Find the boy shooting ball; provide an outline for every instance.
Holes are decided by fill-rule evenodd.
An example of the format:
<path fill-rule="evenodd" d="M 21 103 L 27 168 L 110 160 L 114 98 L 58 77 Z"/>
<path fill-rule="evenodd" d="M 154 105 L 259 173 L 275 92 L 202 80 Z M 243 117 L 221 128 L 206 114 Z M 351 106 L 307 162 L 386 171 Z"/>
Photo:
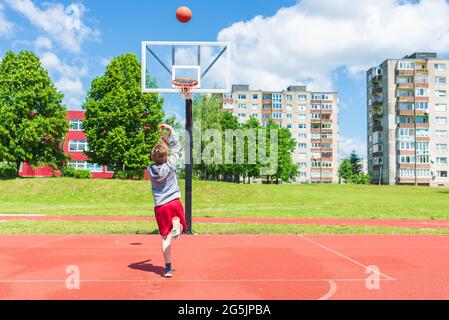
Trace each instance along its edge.
<path fill-rule="evenodd" d="M 172 277 L 171 251 L 171 239 L 175 240 L 179 238 L 183 231 L 187 229 L 186 224 L 183 205 L 180 200 L 181 197 L 180 190 L 176 177 L 176 169 L 181 150 L 179 138 L 173 128 L 170 125 L 164 124 L 159 126 L 160 130 L 169 132 L 170 136 L 168 145 L 166 141 L 161 141 L 153 148 L 151 157 L 153 162 L 148 168 L 148 171 L 152 185 L 152 191 L 155 204 L 155 214 L 157 222 L 162 239 L 162 250 L 165 262 L 165 272 L 164 276 L 169 278 Z"/>

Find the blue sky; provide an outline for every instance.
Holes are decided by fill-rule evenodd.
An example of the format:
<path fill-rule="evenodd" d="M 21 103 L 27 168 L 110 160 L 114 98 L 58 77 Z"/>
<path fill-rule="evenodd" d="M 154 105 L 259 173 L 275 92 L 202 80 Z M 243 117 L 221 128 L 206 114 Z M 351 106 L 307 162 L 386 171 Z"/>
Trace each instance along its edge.
<path fill-rule="evenodd" d="M 365 72 L 368 67 L 378 64 L 387 58 L 398 58 L 417 50 L 436 51 L 446 56 L 449 51 L 449 4 L 444 0 L 401 1 L 387 0 L 278 0 L 274 1 L 240 0 L 214 1 L 198 0 L 184 1 L 166 0 L 162 1 L 146 0 L 94 0 L 74 1 L 0 0 L 0 55 L 9 50 L 33 50 L 38 54 L 60 90 L 66 94 L 65 102 L 70 109 L 79 109 L 92 80 L 103 72 L 107 63 L 112 57 L 132 51 L 140 56 L 140 40 L 210 41 L 223 40 L 233 43 L 234 82 L 250 84 L 253 89 L 280 90 L 291 84 L 306 84 L 314 90 L 334 90 L 339 92 L 341 105 L 340 118 L 341 156 L 347 155 L 354 148 L 365 157 L 366 147 L 366 105 Z M 183 102 L 175 96 L 166 96 L 166 114 L 183 117 Z M 195 18 L 188 24 L 179 24 L 175 18 L 175 10 L 182 5 L 188 5 L 192 10 Z M 75 4 L 80 10 L 80 26 L 74 29 L 67 27 L 66 20 L 71 17 L 66 10 Z"/>

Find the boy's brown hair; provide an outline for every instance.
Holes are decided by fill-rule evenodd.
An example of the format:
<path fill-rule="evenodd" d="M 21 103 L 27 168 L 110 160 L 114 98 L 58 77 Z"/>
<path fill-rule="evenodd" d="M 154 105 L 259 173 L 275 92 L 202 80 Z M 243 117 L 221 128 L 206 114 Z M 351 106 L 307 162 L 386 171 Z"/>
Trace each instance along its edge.
<path fill-rule="evenodd" d="M 157 165 L 161 165 L 167 162 L 168 158 L 169 150 L 169 148 L 165 142 L 161 141 L 153 148 L 151 156 L 153 162 Z"/>

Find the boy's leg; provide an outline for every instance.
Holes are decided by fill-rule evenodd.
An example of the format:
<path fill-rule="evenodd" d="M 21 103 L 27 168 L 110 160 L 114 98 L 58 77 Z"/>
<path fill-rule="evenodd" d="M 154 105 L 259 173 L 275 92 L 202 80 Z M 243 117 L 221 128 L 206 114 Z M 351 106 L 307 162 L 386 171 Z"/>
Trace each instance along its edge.
<path fill-rule="evenodd" d="M 171 263 L 171 239 L 172 237 L 170 233 L 167 237 L 162 237 L 162 250 L 164 258 L 166 264 Z"/>
<path fill-rule="evenodd" d="M 165 266 L 165 271 L 164 276 L 171 279 L 172 275 L 171 255 L 171 236 L 170 234 L 166 237 L 162 237 L 162 251 L 164 256 Z"/>

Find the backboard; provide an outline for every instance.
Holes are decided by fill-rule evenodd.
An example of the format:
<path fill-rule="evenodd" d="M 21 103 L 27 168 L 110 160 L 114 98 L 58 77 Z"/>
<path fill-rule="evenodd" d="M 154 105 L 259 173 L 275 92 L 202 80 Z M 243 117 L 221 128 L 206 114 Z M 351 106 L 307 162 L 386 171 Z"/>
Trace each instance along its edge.
<path fill-rule="evenodd" d="M 197 94 L 218 93 L 227 93 L 231 91 L 229 70 L 230 62 L 230 47 L 229 43 L 221 42 L 176 42 L 142 41 L 142 93 L 178 93 L 179 89 L 173 83 L 174 79 L 185 78 L 189 78 L 198 81 L 197 85 L 193 88 L 192 92 Z"/>

